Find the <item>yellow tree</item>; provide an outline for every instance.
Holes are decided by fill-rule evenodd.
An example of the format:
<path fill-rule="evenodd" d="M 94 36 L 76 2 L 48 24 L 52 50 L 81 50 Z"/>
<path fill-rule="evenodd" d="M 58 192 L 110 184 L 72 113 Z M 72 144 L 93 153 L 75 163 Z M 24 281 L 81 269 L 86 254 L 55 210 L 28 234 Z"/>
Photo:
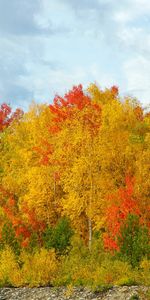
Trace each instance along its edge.
<path fill-rule="evenodd" d="M 54 156 L 60 167 L 60 180 L 64 193 L 65 193 L 62 200 L 62 205 L 63 213 L 68 215 L 70 218 L 74 227 L 86 238 L 86 233 L 88 232 L 89 247 L 91 247 L 93 220 L 94 222 L 94 216 L 97 210 L 97 203 L 98 192 L 97 179 L 99 171 L 97 145 L 98 131 L 100 130 L 101 120 L 101 109 L 100 105 L 91 102 L 91 98 L 82 91 L 82 86 L 76 87 L 62 98 L 60 97 L 55 98 L 54 104 L 50 107 L 52 112 L 54 115 L 54 122 L 58 127 L 54 127 L 56 132 L 56 136 L 55 140 L 56 144 L 54 151 Z"/>
<path fill-rule="evenodd" d="M 49 132 L 47 126 L 51 119 L 51 113 L 49 109 L 46 105 L 40 105 L 32 104 L 28 113 L 25 113 L 20 123 L 14 124 L 3 138 L 3 144 L 1 166 L 2 164 L 3 172 L 1 179 L 1 186 L 15 197 L 20 214 L 26 223 L 30 221 L 29 216 L 24 208 L 27 207 L 29 211 L 35 211 L 37 220 L 41 220 L 46 223 L 53 222 L 56 209 L 56 206 L 52 204 L 54 200 L 53 168 L 46 168 L 41 160 L 41 156 L 50 154 L 49 143 L 50 145 L 52 136 Z M 40 149 L 41 153 L 37 150 Z"/>
<path fill-rule="evenodd" d="M 145 114 L 145 116 L 143 112 L 143 117 L 139 122 L 135 132 L 134 130 L 134 136 L 133 147 L 135 147 L 137 155 L 136 154 L 135 171 L 135 194 L 136 196 L 139 200 L 139 206 L 141 210 L 143 219 L 149 226 L 150 228 L 150 205 L 149 201 L 150 197 L 150 169 L 149 165 L 150 159 L 150 118 L 149 114 Z"/>
<path fill-rule="evenodd" d="M 130 175 L 131 177 L 135 177 L 136 187 L 137 190 L 143 190 L 143 195 L 141 192 L 137 199 L 140 199 L 141 205 L 145 209 L 144 201 L 148 200 L 149 179 L 144 182 L 144 178 L 145 174 L 149 178 L 148 172 L 149 147 L 148 142 L 149 131 L 148 128 L 148 116 L 145 120 L 143 116 L 143 111 L 140 105 L 136 100 L 129 98 L 120 99 L 116 87 L 114 87 L 110 90 L 106 89 L 103 93 L 96 85 L 91 85 L 88 90 L 94 103 L 100 103 L 102 110 L 102 114 L 101 119 L 102 119 L 97 146 L 99 153 L 100 167 L 101 165 L 99 176 L 99 189 L 102 203 L 102 197 L 105 204 L 106 209 L 109 204 L 108 194 L 114 192 L 119 188 L 125 186 L 125 181 L 126 175 Z M 96 227 L 100 229 L 101 223 L 101 215 L 97 213 Z M 148 188 L 145 189 L 146 198 L 144 195 L 144 185 Z M 104 217 L 105 215 L 105 209 L 104 210 Z M 141 177 L 141 173 L 144 175 Z"/>

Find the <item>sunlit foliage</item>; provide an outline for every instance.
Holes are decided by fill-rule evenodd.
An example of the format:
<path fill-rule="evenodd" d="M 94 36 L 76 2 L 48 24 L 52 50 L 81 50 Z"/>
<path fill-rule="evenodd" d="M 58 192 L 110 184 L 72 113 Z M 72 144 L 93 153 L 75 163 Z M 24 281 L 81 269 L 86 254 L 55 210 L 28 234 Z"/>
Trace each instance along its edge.
<path fill-rule="evenodd" d="M 56 94 L 53 103 L 40 105 L 33 102 L 26 113 L 19 109 L 13 112 L 10 106 L 4 103 L 0 108 L 0 257 L 1 261 L 0 278 L 0 285 L 30 285 L 63 284 L 88 285 L 94 288 L 103 285 L 119 284 L 142 281 L 147 283 L 146 276 L 149 266 L 150 200 L 150 113 L 145 113 L 139 102 L 129 97 L 120 98 L 117 85 L 103 91 L 97 84 L 91 84 L 85 92 L 81 84 L 74 87 L 62 97 Z M 11 263 L 14 268 L 14 274 L 11 273 Z M 140 269 L 138 278 L 136 268 Z"/>

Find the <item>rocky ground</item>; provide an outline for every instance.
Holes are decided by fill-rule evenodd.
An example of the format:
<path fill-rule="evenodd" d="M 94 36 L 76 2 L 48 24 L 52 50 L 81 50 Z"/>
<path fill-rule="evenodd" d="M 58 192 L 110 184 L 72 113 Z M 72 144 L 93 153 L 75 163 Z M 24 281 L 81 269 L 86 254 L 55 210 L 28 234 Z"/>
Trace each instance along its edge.
<path fill-rule="evenodd" d="M 49 287 L 29 288 L 25 287 L 21 288 L 0 288 L 0 300 L 57 300 L 78 300 L 76 299 L 83 300 L 99 300 L 97 299 L 106 300 L 139 300 L 137 299 L 146 300 L 150 300 L 150 287 L 134 286 L 128 287 L 124 286 L 122 287 L 114 287 L 106 291 L 100 292 L 93 292 L 87 289 L 79 288 L 53 288 Z"/>

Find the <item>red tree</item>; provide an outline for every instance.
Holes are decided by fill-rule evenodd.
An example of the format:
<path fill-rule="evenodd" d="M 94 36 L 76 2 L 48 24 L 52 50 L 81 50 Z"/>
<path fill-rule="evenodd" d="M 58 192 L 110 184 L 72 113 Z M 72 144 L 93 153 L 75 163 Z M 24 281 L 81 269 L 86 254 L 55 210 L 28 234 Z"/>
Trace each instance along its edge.
<path fill-rule="evenodd" d="M 138 205 L 138 200 L 134 198 L 133 194 L 134 184 L 134 179 L 127 175 L 126 180 L 126 185 L 124 188 L 120 188 L 114 195 L 109 196 L 110 205 L 107 210 L 106 215 L 106 232 L 104 235 L 104 244 L 106 249 L 111 250 L 119 250 L 119 248 L 117 244 L 117 238 L 120 234 L 120 228 L 127 218 L 129 214 L 139 215 L 141 218 L 141 222 L 144 222 L 143 221 Z"/>
<path fill-rule="evenodd" d="M 17 108 L 15 112 L 12 112 L 12 110 L 10 106 L 5 103 L 3 103 L 0 107 L 0 132 L 2 131 L 11 124 L 14 120 L 18 120 L 22 117 L 23 113 L 23 111 L 21 109 Z"/>

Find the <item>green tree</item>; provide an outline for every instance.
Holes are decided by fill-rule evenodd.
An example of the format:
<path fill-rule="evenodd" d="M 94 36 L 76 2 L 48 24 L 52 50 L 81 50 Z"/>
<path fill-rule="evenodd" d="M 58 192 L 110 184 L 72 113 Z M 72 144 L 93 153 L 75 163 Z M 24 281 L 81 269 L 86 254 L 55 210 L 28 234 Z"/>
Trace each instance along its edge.
<path fill-rule="evenodd" d="M 58 222 L 54 228 L 48 226 L 43 235 L 44 245 L 47 249 L 54 248 L 55 248 L 55 250 L 61 254 L 64 253 L 64 252 L 70 244 L 70 240 L 73 234 L 73 231 L 70 225 L 68 218 L 64 217 L 62 217 Z"/>
<path fill-rule="evenodd" d="M 138 266 L 143 257 L 148 256 L 149 256 L 150 252 L 150 246 L 149 241 L 148 228 L 145 226 L 140 224 L 139 217 L 139 216 L 131 214 L 129 214 L 126 221 L 121 228 L 119 237 L 118 238 L 118 242 L 120 249 L 119 256 L 130 263 L 133 267 L 134 267 Z"/>
<path fill-rule="evenodd" d="M 0 249 L 6 248 L 5 247 L 6 245 L 10 246 L 14 252 L 14 253 L 18 255 L 20 252 L 20 248 L 19 243 L 15 235 L 15 232 L 11 223 L 8 222 L 4 224 L 2 230 L 0 244 Z"/>

